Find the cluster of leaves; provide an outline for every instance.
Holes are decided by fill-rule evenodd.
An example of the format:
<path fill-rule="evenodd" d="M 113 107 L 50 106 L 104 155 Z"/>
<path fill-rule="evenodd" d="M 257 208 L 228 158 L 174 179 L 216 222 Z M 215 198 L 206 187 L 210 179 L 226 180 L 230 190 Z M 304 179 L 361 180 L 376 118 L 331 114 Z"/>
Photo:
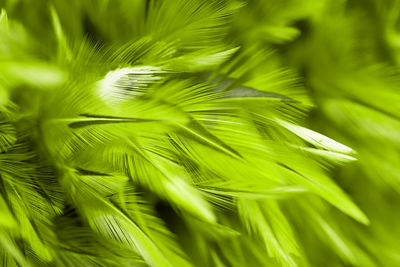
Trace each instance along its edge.
<path fill-rule="evenodd" d="M 400 189 L 398 181 L 397 86 L 395 69 L 374 64 L 391 58 L 397 64 L 395 14 L 391 8 L 398 2 L 387 0 L 369 22 L 359 26 L 355 20 L 361 17 L 365 8 L 360 2 L 297 0 L 274 1 L 196 0 L 68 0 L 9 0 L 1 4 L 0 29 L 0 256 L 4 266 L 341 266 L 394 266 L 400 262 L 395 239 L 385 227 L 391 224 L 393 232 L 399 226 L 380 218 L 390 200 L 381 200 L 383 190 Z M 350 148 L 304 126 L 307 113 L 314 106 L 308 95 L 315 96 L 313 126 L 356 148 L 358 155 Z M 343 173 L 331 171 L 345 162 Z M 352 200 L 343 188 L 362 206 L 362 211 Z M 386 248 L 386 253 L 378 251 L 377 244 Z M 380 46 L 385 46 L 387 53 L 380 55 Z M 395 18 L 387 19 L 384 14 L 389 13 Z M 372 205 L 369 196 L 376 196 Z M 374 25 L 375 18 L 383 23 Z M 380 39 L 373 38 L 384 31 Z"/>

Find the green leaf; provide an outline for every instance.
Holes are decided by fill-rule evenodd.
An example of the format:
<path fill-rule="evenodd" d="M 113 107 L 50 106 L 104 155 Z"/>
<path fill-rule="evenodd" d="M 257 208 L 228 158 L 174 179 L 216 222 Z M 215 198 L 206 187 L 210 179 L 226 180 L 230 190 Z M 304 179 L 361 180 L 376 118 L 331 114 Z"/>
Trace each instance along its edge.
<path fill-rule="evenodd" d="M 238 159 L 241 159 L 241 155 L 210 132 L 203 126 L 198 122 L 193 119 L 186 125 L 179 125 L 179 127 L 183 129 L 188 136 L 201 143 L 210 146 L 216 150 Z"/>

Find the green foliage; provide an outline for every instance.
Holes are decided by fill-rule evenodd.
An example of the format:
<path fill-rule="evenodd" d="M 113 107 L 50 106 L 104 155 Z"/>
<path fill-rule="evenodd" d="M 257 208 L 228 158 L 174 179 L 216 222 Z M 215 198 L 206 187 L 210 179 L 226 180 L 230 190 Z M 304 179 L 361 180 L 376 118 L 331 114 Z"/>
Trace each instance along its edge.
<path fill-rule="evenodd" d="M 0 255 L 3 266 L 330 266 L 396 266 L 400 265 L 399 230 L 396 212 L 399 206 L 399 154 L 398 65 L 398 0 L 372 1 L 256 0 L 245 2 L 233 0 L 97 0 L 7 0 L 0 3 L 0 150 Z"/>

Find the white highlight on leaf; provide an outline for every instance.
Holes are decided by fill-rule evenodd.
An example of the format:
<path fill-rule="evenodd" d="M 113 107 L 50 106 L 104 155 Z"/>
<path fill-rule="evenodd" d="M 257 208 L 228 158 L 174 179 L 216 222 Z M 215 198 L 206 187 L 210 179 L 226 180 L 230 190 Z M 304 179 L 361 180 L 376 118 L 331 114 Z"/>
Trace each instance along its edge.
<path fill-rule="evenodd" d="M 127 67 L 118 69 L 108 72 L 104 78 L 98 82 L 98 94 L 104 101 L 111 104 L 120 102 L 131 98 L 137 96 L 143 95 L 146 91 L 149 85 L 156 83 L 163 78 L 158 75 L 166 72 L 159 67 L 149 66 L 141 66 L 139 67 Z"/>
<path fill-rule="evenodd" d="M 358 159 L 356 158 L 346 154 L 330 151 L 312 148 L 306 147 L 292 146 L 305 151 L 311 153 L 326 159 L 329 159 L 336 162 L 348 162 L 355 161 Z"/>
<path fill-rule="evenodd" d="M 349 147 L 346 146 L 334 140 L 316 132 L 300 126 L 278 119 L 276 120 L 279 124 L 295 134 L 304 140 L 310 143 L 315 146 L 331 151 L 340 153 L 347 154 L 355 153 L 355 151 Z"/>

